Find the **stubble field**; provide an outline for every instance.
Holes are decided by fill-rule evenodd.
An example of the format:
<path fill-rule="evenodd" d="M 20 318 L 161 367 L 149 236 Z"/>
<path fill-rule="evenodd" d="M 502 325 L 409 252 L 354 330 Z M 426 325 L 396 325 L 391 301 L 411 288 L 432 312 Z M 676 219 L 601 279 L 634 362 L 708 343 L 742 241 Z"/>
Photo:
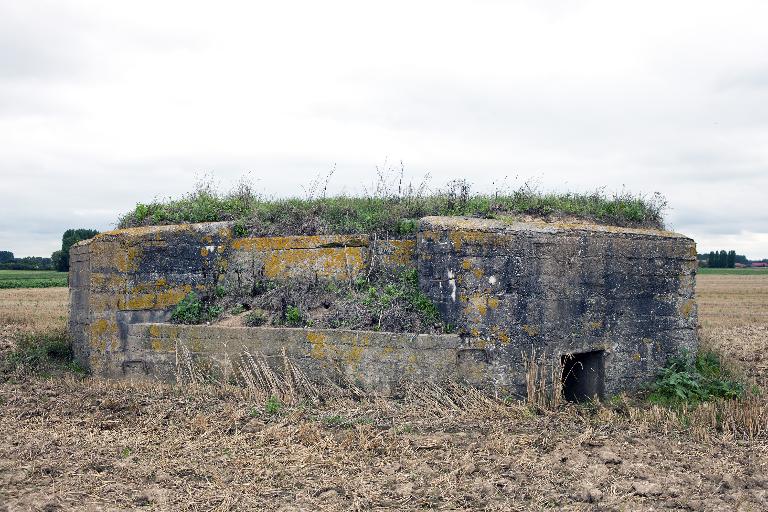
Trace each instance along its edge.
<path fill-rule="evenodd" d="M 564 406 L 555 410 L 537 411 L 522 403 L 507 403 L 458 388 L 411 389 L 402 400 L 339 396 L 318 402 L 281 405 L 242 390 L 108 382 L 65 374 L 48 379 L 35 375 L 0 377 L 0 510 L 302 510 L 439 509 L 462 510 L 768 510 L 768 406 L 765 393 L 768 376 L 768 276 L 700 275 L 698 296 L 702 341 L 723 353 L 746 378 L 764 391 L 748 400 L 703 405 L 693 411 L 675 412 L 626 397 L 591 406 Z M 9 352 L 17 332 L 63 328 L 66 318 L 66 289 L 0 290 L 0 351 Z"/>

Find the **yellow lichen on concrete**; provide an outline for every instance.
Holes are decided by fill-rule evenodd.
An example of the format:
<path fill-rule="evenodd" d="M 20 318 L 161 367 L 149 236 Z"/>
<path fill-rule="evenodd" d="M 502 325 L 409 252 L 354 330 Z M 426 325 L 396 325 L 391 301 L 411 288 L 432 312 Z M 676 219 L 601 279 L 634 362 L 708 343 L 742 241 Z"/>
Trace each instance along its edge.
<path fill-rule="evenodd" d="M 329 248 L 275 251 L 267 253 L 264 260 L 264 276 L 271 279 L 288 277 L 303 272 L 313 272 L 325 277 L 344 277 L 357 275 L 364 269 L 365 263 L 363 248 L 357 247 L 349 247 L 345 248 Z"/>
<path fill-rule="evenodd" d="M 695 299 L 688 299 L 680 306 L 679 310 L 683 317 L 690 318 L 695 305 Z"/>
<path fill-rule="evenodd" d="M 155 351 L 166 352 L 175 352 L 176 348 L 176 343 L 179 339 L 180 333 L 180 329 L 178 326 L 170 325 L 160 325 L 154 324 L 149 327 L 149 341 L 151 349 Z"/>
<path fill-rule="evenodd" d="M 470 322 L 480 322 L 486 314 L 488 309 L 487 300 L 487 296 L 480 294 L 474 294 L 469 296 L 464 310 L 467 317 Z"/>
<path fill-rule="evenodd" d="M 131 272 L 137 270 L 142 252 L 140 248 L 135 246 L 132 246 L 123 251 L 118 251 L 114 256 L 114 267 L 121 272 Z"/>
<path fill-rule="evenodd" d="M 153 351 L 160 352 L 175 352 L 176 348 L 176 340 L 171 338 L 150 338 L 150 346 Z"/>
<path fill-rule="evenodd" d="M 91 293 L 89 297 L 89 308 L 92 312 L 101 313 L 106 311 L 110 311 L 118 309 L 124 295 L 121 293 Z"/>
<path fill-rule="evenodd" d="M 472 265 L 470 260 L 468 259 L 463 259 L 462 262 L 462 269 L 467 270 L 471 269 Z"/>
<path fill-rule="evenodd" d="M 492 309 L 496 309 L 498 308 L 500 304 L 500 300 L 496 297 L 494 296 L 490 296 L 487 301 L 488 307 Z"/>
<path fill-rule="evenodd" d="M 124 289 L 127 283 L 127 280 L 124 275 L 94 272 L 90 274 L 90 284 L 91 288 L 103 288 L 115 290 L 119 290 Z"/>
<path fill-rule="evenodd" d="M 359 363 L 362 358 L 363 351 L 363 347 L 359 346 L 353 346 L 349 348 L 345 357 L 345 362 L 350 365 L 354 365 Z"/>
<path fill-rule="evenodd" d="M 603 322 L 601 321 L 593 321 L 587 323 L 587 329 L 590 330 L 598 330 L 602 328 L 603 326 Z"/>
<path fill-rule="evenodd" d="M 343 247 L 359 247 L 368 245 L 368 240 L 366 235 L 360 235 L 356 236 L 348 235 L 319 235 L 317 236 L 296 236 L 274 237 L 240 238 L 232 241 L 231 246 L 234 250 L 243 251 L 278 251 L 294 249 L 309 249 L 328 248 L 328 246 Z"/>
<path fill-rule="evenodd" d="M 310 343 L 312 347 L 310 353 L 310 357 L 317 359 L 324 359 L 326 355 L 325 347 L 326 337 L 324 334 L 315 332 L 307 332 L 307 339 Z"/>
<path fill-rule="evenodd" d="M 392 249 L 391 252 L 379 254 L 382 263 L 386 266 L 403 266 L 413 264 L 416 259 L 416 242 L 413 240 L 387 240 L 380 243 L 389 245 Z"/>
<path fill-rule="evenodd" d="M 118 327 L 116 322 L 112 320 L 102 318 L 98 319 L 91 323 L 90 328 L 91 336 L 95 337 L 99 337 L 115 335 L 118 331 Z"/>
<path fill-rule="evenodd" d="M 439 231 L 425 230 L 421 232 L 421 240 L 426 241 L 439 242 L 443 233 Z"/>
<path fill-rule="evenodd" d="M 539 331 L 538 327 L 531 325 L 527 324 L 523 324 L 522 326 L 522 330 L 528 335 L 532 337 L 538 336 L 539 332 Z"/>
<path fill-rule="evenodd" d="M 122 310 L 137 310 L 164 309 L 177 304 L 192 290 L 191 284 L 172 288 L 156 293 L 147 293 L 129 294 L 126 300 L 119 300 L 118 304 L 118 308 Z"/>
<path fill-rule="evenodd" d="M 232 231 L 231 227 L 223 226 L 217 232 L 220 237 L 223 238 L 227 239 L 232 238 Z"/>
<path fill-rule="evenodd" d="M 492 338 L 497 340 L 505 344 L 509 343 L 511 340 L 509 336 L 502 326 L 494 325 L 490 329 L 490 334 Z"/>

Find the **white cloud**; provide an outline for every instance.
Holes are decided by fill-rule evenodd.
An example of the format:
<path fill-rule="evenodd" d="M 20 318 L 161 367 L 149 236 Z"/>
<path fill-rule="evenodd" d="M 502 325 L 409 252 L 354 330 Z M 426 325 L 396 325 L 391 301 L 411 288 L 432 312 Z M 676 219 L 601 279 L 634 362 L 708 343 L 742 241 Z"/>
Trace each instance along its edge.
<path fill-rule="evenodd" d="M 544 187 L 628 189 L 666 194 L 673 208 L 668 219 L 673 227 L 696 237 L 702 250 L 733 248 L 754 258 L 768 256 L 763 192 L 768 184 L 768 65 L 764 53 L 768 40 L 764 25 L 768 9 L 764 2 L 703 3 L 699 2 L 538 2 L 529 4 L 497 1 L 351 2 L 134 2 L 121 4 L 92 1 L 50 2 L 0 0 L 0 223 L 0 247 L 21 254 L 47 254 L 67 227 L 107 228 L 136 202 L 190 191 L 196 173 L 212 170 L 225 185 L 250 170 L 264 191 L 297 195 L 316 173 L 338 168 L 332 186 L 353 190 L 370 181 L 377 163 L 402 160 L 415 177 L 429 171 L 437 182 L 463 176 L 483 188 L 505 176 L 537 177 Z"/>

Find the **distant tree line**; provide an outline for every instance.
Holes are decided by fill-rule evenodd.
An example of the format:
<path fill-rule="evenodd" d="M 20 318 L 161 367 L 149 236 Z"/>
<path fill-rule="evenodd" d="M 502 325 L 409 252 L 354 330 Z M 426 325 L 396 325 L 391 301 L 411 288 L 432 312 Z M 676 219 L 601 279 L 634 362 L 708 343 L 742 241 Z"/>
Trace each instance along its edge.
<path fill-rule="evenodd" d="M 698 257 L 699 261 L 704 263 L 708 268 L 734 268 L 736 263 L 740 263 L 746 265 L 750 263 L 746 256 L 736 254 L 735 250 L 725 251 L 727 250 L 722 250 L 718 251 L 712 251 L 707 254 L 699 254 Z"/>
<path fill-rule="evenodd" d="M 6 251 L 0 251 L 0 270 L 53 270 L 51 258 L 37 257 L 33 257 L 15 258 L 12 252 Z"/>
<path fill-rule="evenodd" d="M 97 230 L 89 229 L 69 229 L 62 235 L 62 248 L 54 252 L 50 258 L 40 257 L 33 257 L 15 258 L 13 253 L 9 251 L 0 251 L 0 270 L 55 270 L 66 272 L 69 270 L 69 249 L 77 242 L 91 238 L 99 233 Z"/>

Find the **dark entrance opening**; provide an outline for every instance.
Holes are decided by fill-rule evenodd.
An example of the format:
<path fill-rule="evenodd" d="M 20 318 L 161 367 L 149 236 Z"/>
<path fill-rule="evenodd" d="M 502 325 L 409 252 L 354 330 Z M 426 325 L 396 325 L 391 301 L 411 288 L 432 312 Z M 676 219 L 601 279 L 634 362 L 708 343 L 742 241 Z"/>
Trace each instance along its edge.
<path fill-rule="evenodd" d="M 563 372 L 563 396 L 568 401 L 577 402 L 603 398 L 604 392 L 604 350 L 583 353 L 569 354 L 562 356 L 561 361 Z"/>

